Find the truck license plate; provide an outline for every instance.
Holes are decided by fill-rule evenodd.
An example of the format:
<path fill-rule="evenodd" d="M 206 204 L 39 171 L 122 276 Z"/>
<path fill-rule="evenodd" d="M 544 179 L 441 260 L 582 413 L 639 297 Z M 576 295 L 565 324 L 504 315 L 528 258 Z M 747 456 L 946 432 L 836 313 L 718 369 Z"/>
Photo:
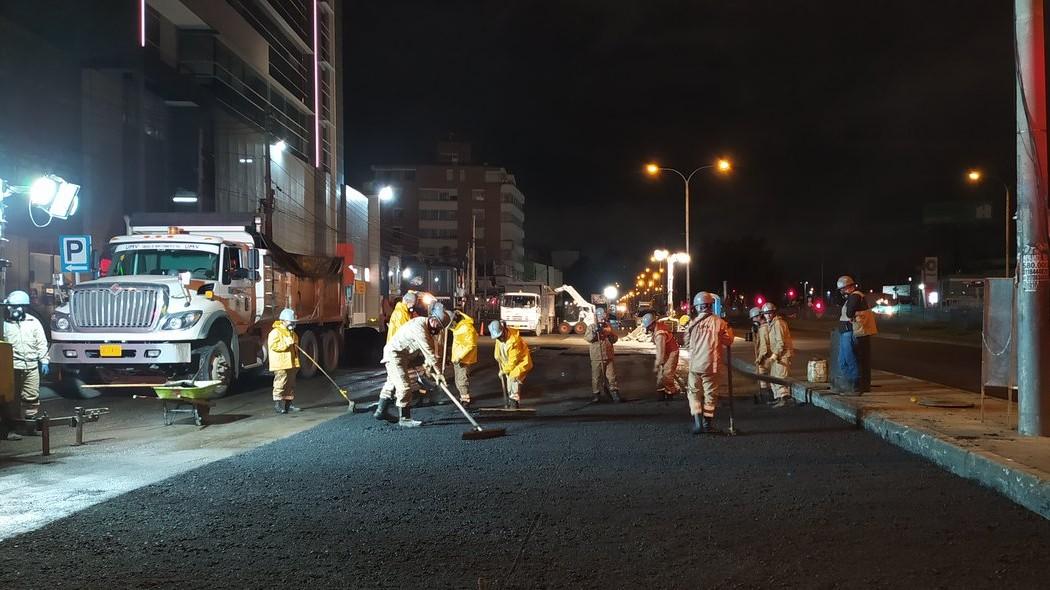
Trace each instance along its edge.
<path fill-rule="evenodd" d="M 99 350 L 99 355 L 102 357 L 122 357 L 122 346 L 118 344 L 101 344 Z"/>

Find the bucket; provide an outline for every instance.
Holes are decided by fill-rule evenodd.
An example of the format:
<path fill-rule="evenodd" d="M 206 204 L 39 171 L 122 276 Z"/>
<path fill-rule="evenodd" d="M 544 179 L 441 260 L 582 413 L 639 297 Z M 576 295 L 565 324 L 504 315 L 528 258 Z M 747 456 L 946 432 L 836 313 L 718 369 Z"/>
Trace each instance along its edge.
<path fill-rule="evenodd" d="M 814 383 L 828 383 L 828 377 L 827 368 L 828 370 L 827 360 L 823 359 L 813 359 L 808 362 L 807 369 L 807 381 Z"/>

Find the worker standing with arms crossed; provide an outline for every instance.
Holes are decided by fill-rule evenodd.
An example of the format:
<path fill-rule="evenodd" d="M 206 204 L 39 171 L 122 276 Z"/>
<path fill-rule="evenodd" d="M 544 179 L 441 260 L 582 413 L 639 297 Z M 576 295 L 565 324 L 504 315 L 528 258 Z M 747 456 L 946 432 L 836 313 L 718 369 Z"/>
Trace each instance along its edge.
<path fill-rule="evenodd" d="M 592 403 L 600 402 L 603 390 L 608 389 L 609 395 L 613 402 L 621 403 L 614 359 L 614 345 L 618 338 L 607 320 L 607 313 L 605 308 L 600 307 L 595 310 L 595 322 L 593 328 L 586 332 L 585 339 L 589 344 L 589 351 L 592 370 L 592 390 L 593 394 Z"/>
<path fill-rule="evenodd" d="M 499 378 L 508 397 L 509 403 L 515 409 L 520 408 L 521 391 L 524 380 L 533 367 L 530 351 L 527 344 L 520 335 L 518 330 L 507 326 L 503 321 L 493 320 L 489 325 L 489 334 L 495 341 L 494 355 L 499 369 Z"/>
<path fill-rule="evenodd" d="M 788 379 L 790 372 L 791 360 L 794 353 L 793 341 L 786 320 L 779 314 L 775 305 L 769 301 L 762 306 L 763 316 L 767 326 L 768 341 L 769 375 L 781 379 Z M 783 407 L 793 402 L 790 387 L 782 384 L 772 383 L 771 387 L 775 398 L 774 407 Z"/>
<path fill-rule="evenodd" d="M 718 375 L 722 367 L 724 355 L 724 348 L 733 342 L 733 331 L 726 321 L 714 313 L 715 297 L 707 292 L 698 292 L 693 299 L 693 305 L 698 315 L 687 324 L 685 335 L 686 348 L 690 353 L 688 387 L 688 397 L 694 424 L 692 434 L 709 434 L 718 432 L 713 425 L 718 397 Z"/>
<path fill-rule="evenodd" d="M 294 403 L 296 376 L 300 366 L 298 351 L 299 338 L 294 331 L 294 325 L 297 320 L 293 309 L 286 308 L 280 312 L 278 320 L 274 322 L 267 339 L 269 363 L 269 369 L 274 374 L 273 389 L 274 411 L 279 414 L 302 411 Z"/>
<path fill-rule="evenodd" d="M 674 335 L 665 322 L 660 322 L 653 313 L 646 313 L 642 319 L 642 325 L 651 334 L 655 349 L 654 372 L 656 379 L 657 391 L 661 393 L 661 398 L 665 400 L 670 399 L 679 392 L 678 383 L 676 377 L 680 352 L 680 348 Z"/>

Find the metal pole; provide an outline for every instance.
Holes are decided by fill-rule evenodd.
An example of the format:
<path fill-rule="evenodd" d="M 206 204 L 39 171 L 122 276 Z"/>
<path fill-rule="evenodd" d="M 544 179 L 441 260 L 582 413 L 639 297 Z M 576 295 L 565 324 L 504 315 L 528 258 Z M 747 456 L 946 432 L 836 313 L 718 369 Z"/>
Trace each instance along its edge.
<path fill-rule="evenodd" d="M 685 252 L 689 257 L 685 263 L 686 275 L 686 299 L 692 298 L 690 270 L 691 258 L 689 230 L 690 222 L 690 199 L 689 178 L 685 178 Z"/>
<path fill-rule="evenodd" d="M 1016 83 L 1018 230 L 1018 270 L 1019 286 L 1016 303 L 1018 332 L 1017 378 L 1019 414 L 1018 432 L 1026 436 L 1044 436 L 1050 433 L 1050 344 L 1044 340 L 1050 327 L 1050 286 L 1048 268 L 1048 255 L 1046 175 L 1047 153 L 1046 120 L 1044 23 L 1043 0 L 1015 0 L 1015 33 L 1017 68 Z"/>
<path fill-rule="evenodd" d="M 673 275 L 674 255 L 669 255 L 667 261 L 667 315 L 672 316 L 677 312 L 674 305 L 673 286 L 673 282 L 674 278 Z"/>
<path fill-rule="evenodd" d="M 1010 246 L 1011 238 L 1010 223 L 1011 219 L 1010 202 L 1010 189 L 1004 182 L 1005 194 L 1005 229 L 1004 272 L 1004 277 L 1010 278 Z"/>
<path fill-rule="evenodd" d="M 269 240 L 273 240 L 273 223 L 274 193 L 272 183 L 270 137 L 268 133 L 264 139 L 266 161 L 264 170 L 265 178 L 265 187 L 263 207 L 263 227 L 265 236 Z"/>

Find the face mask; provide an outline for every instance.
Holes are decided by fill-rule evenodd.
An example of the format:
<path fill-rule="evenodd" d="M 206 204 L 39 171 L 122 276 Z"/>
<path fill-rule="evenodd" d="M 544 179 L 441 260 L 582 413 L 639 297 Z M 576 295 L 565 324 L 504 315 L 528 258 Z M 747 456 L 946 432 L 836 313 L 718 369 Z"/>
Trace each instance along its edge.
<path fill-rule="evenodd" d="M 10 307 L 9 310 L 9 316 L 11 320 L 16 321 L 21 321 L 25 319 L 25 310 L 21 307 Z"/>

